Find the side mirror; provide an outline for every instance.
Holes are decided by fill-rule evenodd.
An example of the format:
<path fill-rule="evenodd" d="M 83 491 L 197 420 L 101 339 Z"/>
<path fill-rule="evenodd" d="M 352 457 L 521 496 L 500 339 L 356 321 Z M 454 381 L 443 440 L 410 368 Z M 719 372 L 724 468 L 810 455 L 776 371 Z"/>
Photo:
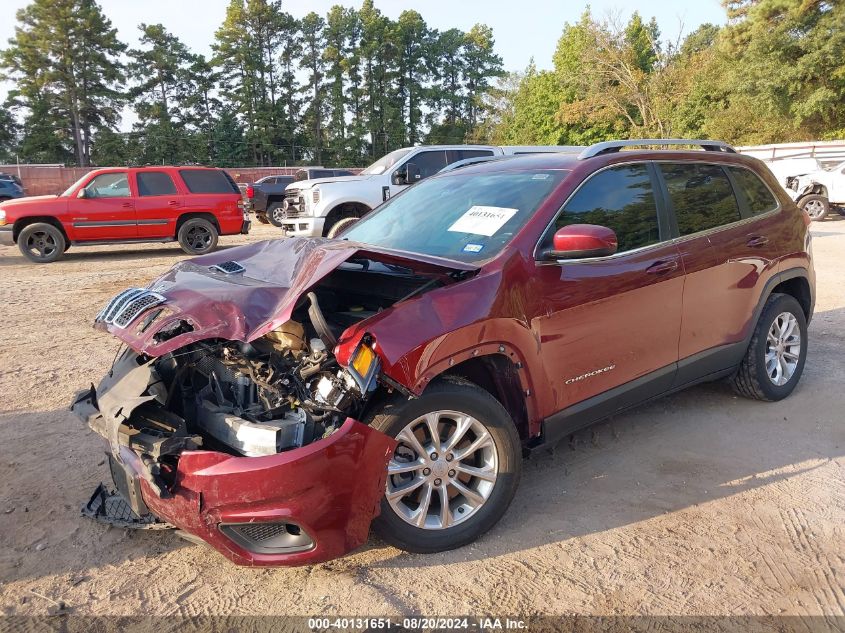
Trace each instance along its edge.
<path fill-rule="evenodd" d="M 409 162 L 391 174 L 391 184 L 399 186 L 413 184 L 421 179 L 421 172 L 416 164 Z"/>
<path fill-rule="evenodd" d="M 83 186 L 79 191 L 76 197 L 80 199 L 86 198 L 87 196 L 86 190 Z"/>
<path fill-rule="evenodd" d="M 564 259 L 572 259 L 607 256 L 616 253 L 618 244 L 617 236 L 613 230 L 602 226 L 587 224 L 574 224 L 558 229 L 554 235 L 552 248 L 542 253 L 543 259 L 551 260 Z"/>

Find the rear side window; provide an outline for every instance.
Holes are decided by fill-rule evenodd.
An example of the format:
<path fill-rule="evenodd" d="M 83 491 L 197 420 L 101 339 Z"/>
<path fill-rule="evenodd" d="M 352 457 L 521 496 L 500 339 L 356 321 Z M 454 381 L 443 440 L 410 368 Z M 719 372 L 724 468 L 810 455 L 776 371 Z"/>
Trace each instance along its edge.
<path fill-rule="evenodd" d="M 239 193 L 238 188 L 227 174 L 221 170 L 204 169 L 200 170 L 196 169 L 190 170 L 180 170 L 180 175 L 191 193 Z"/>
<path fill-rule="evenodd" d="M 594 175 L 580 188 L 565 206 L 556 221 L 556 230 L 572 224 L 592 224 L 608 227 L 615 231 L 618 239 L 618 253 L 654 244 L 660 241 L 659 223 L 652 182 L 647 166 L 642 164 L 609 168 Z"/>
<path fill-rule="evenodd" d="M 737 186 L 744 195 L 747 202 L 748 208 L 752 215 L 760 215 L 777 209 L 778 203 L 773 194 L 760 178 L 750 170 L 736 167 L 727 167 L 733 177 Z"/>
<path fill-rule="evenodd" d="M 677 221 L 680 236 L 689 235 L 735 222 L 741 219 L 739 208 L 730 181 L 721 166 L 691 163 L 659 163 L 658 167 L 664 178 L 670 199 Z"/>
<path fill-rule="evenodd" d="M 156 196 L 177 194 L 177 190 L 172 178 L 166 173 L 162 172 L 137 172 L 137 179 L 139 196 Z"/>
<path fill-rule="evenodd" d="M 463 160 L 482 157 L 488 157 L 493 155 L 492 150 L 465 150 L 449 150 L 447 153 L 447 159 L 449 164 Z"/>

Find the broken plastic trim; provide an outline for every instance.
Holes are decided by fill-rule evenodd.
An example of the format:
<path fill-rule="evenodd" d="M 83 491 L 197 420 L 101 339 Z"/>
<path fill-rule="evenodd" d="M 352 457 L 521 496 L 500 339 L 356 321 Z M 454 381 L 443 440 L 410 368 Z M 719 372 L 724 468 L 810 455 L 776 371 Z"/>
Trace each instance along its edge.
<path fill-rule="evenodd" d="M 115 490 L 109 491 L 105 484 L 101 483 L 94 492 L 88 502 L 82 506 L 81 511 L 82 515 L 98 522 L 117 527 L 133 529 L 146 529 L 153 530 L 174 529 L 173 525 L 159 520 L 158 518 L 151 514 L 138 515 L 121 493 Z"/>

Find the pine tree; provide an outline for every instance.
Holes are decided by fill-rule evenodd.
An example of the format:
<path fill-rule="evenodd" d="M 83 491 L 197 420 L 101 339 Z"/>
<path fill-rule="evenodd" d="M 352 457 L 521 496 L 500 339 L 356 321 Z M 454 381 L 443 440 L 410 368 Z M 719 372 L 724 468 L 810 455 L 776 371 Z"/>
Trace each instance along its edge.
<path fill-rule="evenodd" d="M 16 13 L 19 24 L 7 50 L 3 52 L 0 62 L 16 85 L 11 98 L 31 122 L 30 129 L 46 125 L 54 125 L 59 145 L 65 145 L 64 130 L 68 133 L 71 146 L 77 165 L 89 165 L 93 136 L 99 129 L 112 128 L 117 124 L 122 100 L 121 90 L 123 78 L 118 57 L 126 48 L 118 41 L 115 30 L 94 0 L 33 0 L 32 4 Z M 41 152 L 50 145 L 43 140 L 37 143 Z M 56 146 L 53 161 L 63 157 Z M 31 121 L 37 111 L 42 120 Z"/>
<path fill-rule="evenodd" d="M 149 137 L 143 162 L 157 164 L 179 162 L 189 159 L 181 149 L 186 150 L 184 137 L 187 116 L 180 108 L 186 96 L 184 92 L 189 75 L 188 67 L 192 59 L 187 47 L 160 24 L 148 25 L 142 23 L 139 27 L 142 34 L 140 38 L 142 48 L 128 51 L 131 60 L 127 67 L 130 78 L 138 83 L 128 91 L 139 121 L 135 125 L 136 130 L 145 131 Z"/>
<path fill-rule="evenodd" d="M 326 87 L 324 82 L 325 68 L 325 63 L 323 59 L 325 19 L 312 11 L 304 17 L 301 23 L 301 29 L 303 41 L 303 55 L 300 61 L 300 67 L 308 73 L 307 84 L 300 89 L 309 99 L 303 115 L 304 122 L 313 152 L 312 158 L 318 165 L 322 163 L 322 156 L 325 132 L 324 128 L 326 99 Z"/>

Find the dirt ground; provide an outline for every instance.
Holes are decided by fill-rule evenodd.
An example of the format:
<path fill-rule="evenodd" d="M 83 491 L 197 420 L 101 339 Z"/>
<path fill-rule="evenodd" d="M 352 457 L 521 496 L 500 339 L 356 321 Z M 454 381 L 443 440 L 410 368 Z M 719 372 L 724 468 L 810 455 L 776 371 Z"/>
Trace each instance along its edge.
<path fill-rule="evenodd" d="M 415 614 L 753 614 L 790 615 L 845 614 L 845 358 L 845 216 L 813 226 L 818 288 L 809 354 L 802 382 L 790 399 L 774 405 L 738 399 L 724 384 L 705 385 L 662 400 L 578 435 L 574 443 L 527 461 L 520 490 L 503 521 L 475 545 L 440 555 L 409 555 L 376 541 L 340 560 L 305 568 L 240 569 L 209 548 L 190 544 L 171 533 L 129 533 L 80 518 L 79 505 L 108 474 L 99 439 L 66 410 L 73 393 L 104 375 L 117 348 L 115 340 L 91 329 L 91 320 L 108 299 L 127 286 L 144 284 L 184 257 L 176 245 L 75 248 L 59 263 L 42 267 L 28 264 L 13 247 L 0 247 L 0 437 L 0 613 L 43 614 L 61 600 L 76 614 L 111 615 L 162 614 L 343 614 L 348 615 Z M 277 236 L 273 227 L 260 226 L 249 237 L 223 238 L 223 246 Z"/>

